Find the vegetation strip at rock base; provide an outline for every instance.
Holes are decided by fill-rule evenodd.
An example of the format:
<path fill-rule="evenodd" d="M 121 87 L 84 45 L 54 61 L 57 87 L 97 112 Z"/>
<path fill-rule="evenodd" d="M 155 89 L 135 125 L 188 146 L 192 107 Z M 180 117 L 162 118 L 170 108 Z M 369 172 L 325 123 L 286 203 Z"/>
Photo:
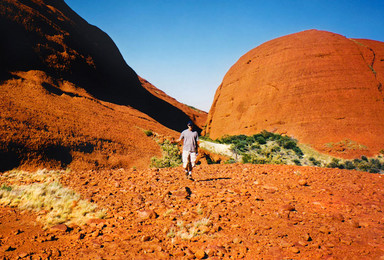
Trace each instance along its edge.
<path fill-rule="evenodd" d="M 314 152 L 312 148 L 298 143 L 298 141 L 290 137 L 273 133 L 266 131 L 262 131 L 261 133 L 250 136 L 242 135 L 228 136 L 224 136 L 220 139 L 212 140 L 208 137 L 200 137 L 207 142 L 214 142 L 222 144 L 230 145 L 229 149 L 235 156 L 226 162 L 228 163 L 239 162 L 257 164 L 274 164 L 297 165 L 315 166 L 319 167 L 334 168 L 364 171 L 374 173 L 384 173 L 384 160 L 383 155 L 379 155 L 375 158 L 368 158 L 365 156 L 351 160 L 346 160 L 324 155 Z"/>

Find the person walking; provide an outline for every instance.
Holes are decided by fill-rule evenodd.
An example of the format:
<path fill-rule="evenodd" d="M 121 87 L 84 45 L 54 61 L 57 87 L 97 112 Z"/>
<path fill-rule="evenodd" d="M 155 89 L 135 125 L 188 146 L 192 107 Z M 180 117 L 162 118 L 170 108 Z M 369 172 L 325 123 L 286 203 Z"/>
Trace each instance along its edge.
<path fill-rule="evenodd" d="M 183 147 L 182 158 L 183 166 L 187 178 L 193 180 L 192 177 L 192 170 L 196 163 L 196 158 L 198 154 L 198 132 L 193 129 L 194 125 L 190 120 L 187 124 L 188 129 L 184 130 L 181 134 L 177 142 L 184 140 L 183 143 Z"/>

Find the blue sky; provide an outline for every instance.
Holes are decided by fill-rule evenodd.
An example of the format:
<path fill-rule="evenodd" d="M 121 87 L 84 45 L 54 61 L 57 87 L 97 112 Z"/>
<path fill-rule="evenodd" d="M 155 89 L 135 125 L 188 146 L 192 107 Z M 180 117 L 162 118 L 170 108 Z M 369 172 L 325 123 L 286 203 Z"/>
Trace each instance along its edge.
<path fill-rule="evenodd" d="M 310 29 L 326 30 L 343 35 L 349 38 L 363 38 L 384 41 L 384 0 L 262 0 L 108 0 L 64 0 L 70 7 L 91 24 L 97 26 L 109 35 L 117 45 L 127 63 L 136 73 L 179 101 L 208 112 L 213 101 L 215 92 L 229 68 L 243 55 L 260 44 L 278 37 Z"/>

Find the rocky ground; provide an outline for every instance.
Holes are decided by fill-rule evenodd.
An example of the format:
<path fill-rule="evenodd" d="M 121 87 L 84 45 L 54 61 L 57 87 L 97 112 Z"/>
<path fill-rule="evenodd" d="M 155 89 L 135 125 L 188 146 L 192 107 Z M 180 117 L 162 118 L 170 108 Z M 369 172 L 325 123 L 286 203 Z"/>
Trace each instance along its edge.
<path fill-rule="evenodd" d="M 5 259 L 217 259 L 384 259 L 383 196 L 384 178 L 380 175 L 354 171 L 292 166 L 246 165 L 220 165 L 198 166 L 193 173 L 194 181 L 186 179 L 181 168 L 160 169 L 69 172 L 62 175 L 61 182 L 78 192 L 85 198 L 108 210 L 108 216 L 105 220 L 93 219 L 83 226 L 60 225 L 46 229 L 36 221 L 37 214 L 6 207 L 0 208 L 0 256 Z"/>

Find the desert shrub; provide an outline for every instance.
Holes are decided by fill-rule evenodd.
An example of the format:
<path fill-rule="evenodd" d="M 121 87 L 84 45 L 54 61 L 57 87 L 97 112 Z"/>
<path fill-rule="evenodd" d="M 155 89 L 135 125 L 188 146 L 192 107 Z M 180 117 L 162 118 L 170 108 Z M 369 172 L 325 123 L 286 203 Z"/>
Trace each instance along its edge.
<path fill-rule="evenodd" d="M 363 171 L 369 171 L 370 167 L 369 163 L 367 162 L 369 161 L 364 160 L 360 160 L 359 162 L 355 164 L 356 168 Z"/>
<path fill-rule="evenodd" d="M 378 159 L 373 159 L 373 158 L 369 160 L 369 165 L 370 163 L 371 168 L 375 169 L 379 169 L 383 168 L 383 166 Z"/>
<path fill-rule="evenodd" d="M 345 169 L 350 169 L 348 170 L 356 169 L 356 167 L 352 161 L 345 161 L 344 166 L 345 164 Z"/>
<path fill-rule="evenodd" d="M 174 167 L 180 166 L 182 162 L 180 152 L 178 147 L 177 144 L 172 144 L 169 140 L 165 140 L 164 142 L 160 144 L 162 151 L 163 155 L 161 159 L 156 157 L 151 158 L 151 167 L 159 168 Z"/>
<path fill-rule="evenodd" d="M 344 167 L 341 163 L 340 165 L 340 161 L 339 159 L 333 158 L 331 162 L 328 164 L 327 165 L 328 168 L 338 168 L 343 169 Z"/>
<path fill-rule="evenodd" d="M 150 130 L 144 130 L 144 133 L 147 134 L 145 135 L 149 137 L 153 135 L 153 132 Z"/>
<path fill-rule="evenodd" d="M 252 160 L 252 158 L 250 154 L 244 154 L 241 159 L 242 161 L 242 163 L 253 163 Z"/>
<path fill-rule="evenodd" d="M 276 145 L 272 147 L 271 148 L 270 150 L 272 153 L 276 153 L 281 151 L 281 147 Z"/>
<path fill-rule="evenodd" d="M 371 168 L 370 170 L 369 168 L 369 173 L 378 173 L 381 171 L 379 169 L 375 168 Z"/>
<path fill-rule="evenodd" d="M 258 136 L 254 137 L 255 141 L 259 144 L 266 144 L 267 143 L 264 137 L 265 136 L 260 135 L 256 135 Z"/>
<path fill-rule="evenodd" d="M 264 140 L 276 140 L 280 138 L 281 136 L 282 135 L 275 134 L 271 132 L 265 131 L 267 130 L 263 130 L 260 134 L 266 139 Z"/>
<path fill-rule="evenodd" d="M 244 141 L 239 141 L 241 142 L 237 142 L 233 144 L 231 144 L 230 149 L 230 150 L 236 154 L 241 154 L 247 151 L 248 149 L 249 151 L 248 146 L 248 144 Z"/>
<path fill-rule="evenodd" d="M 236 160 L 232 158 L 229 159 L 223 163 L 227 164 L 231 164 L 236 163 Z"/>
<path fill-rule="evenodd" d="M 217 141 L 221 142 L 219 143 L 231 144 L 235 144 L 241 142 L 246 143 L 246 142 L 248 138 L 246 135 L 238 135 L 230 136 L 226 135 Z"/>
<path fill-rule="evenodd" d="M 292 149 L 296 154 L 297 155 L 300 157 L 302 157 L 304 154 L 301 149 L 297 146 Z"/>
<path fill-rule="evenodd" d="M 297 159 L 294 159 L 293 161 L 296 165 L 300 166 L 301 165 L 301 161 Z"/>
<path fill-rule="evenodd" d="M 321 162 L 317 160 L 313 157 L 309 157 L 309 161 L 315 166 L 320 166 L 321 164 Z"/>
<path fill-rule="evenodd" d="M 0 188 L 0 190 L 4 190 L 10 192 L 12 189 L 12 187 L 5 184 L 3 184 Z"/>

